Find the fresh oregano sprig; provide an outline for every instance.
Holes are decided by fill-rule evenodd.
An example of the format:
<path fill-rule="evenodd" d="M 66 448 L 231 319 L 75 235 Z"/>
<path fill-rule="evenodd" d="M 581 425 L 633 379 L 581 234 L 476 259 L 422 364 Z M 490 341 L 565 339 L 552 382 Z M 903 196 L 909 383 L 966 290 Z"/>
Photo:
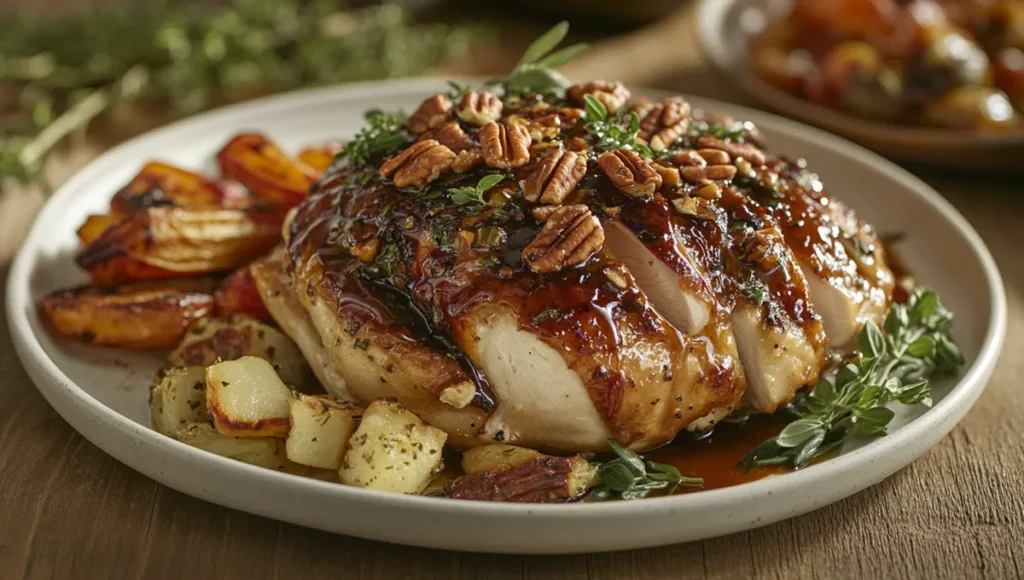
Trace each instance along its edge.
<path fill-rule="evenodd" d="M 643 498 L 653 491 L 662 491 L 669 495 L 681 487 L 699 488 L 703 486 L 703 478 L 684 477 L 675 466 L 648 461 L 611 438 L 607 441 L 617 457 L 612 460 L 598 464 L 597 468 L 600 484 L 592 490 L 588 500 L 594 502 L 617 498 L 626 500 Z"/>
<path fill-rule="evenodd" d="M 489 174 L 480 179 L 476 186 L 468 186 L 449 188 L 448 191 L 451 194 L 453 203 L 462 206 L 482 206 L 486 203 L 483 197 L 488 190 L 495 186 L 503 180 L 505 176 L 501 174 Z"/>
<path fill-rule="evenodd" d="M 353 164 L 366 164 L 378 160 L 387 153 L 399 148 L 406 143 L 408 139 L 406 135 L 407 117 L 401 113 L 392 113 L 374 109 L 366 112 L 365 115 L 368 125 L 359 131 L 353 139 L 346 144 L 344 148 L 338 155 L 338 159 L 346 159 Z"/>
<path fill-rule="evenodd" d="M 886 406 L 891 403 L 932 405 L 929 378 L 955 373 L 965 360 L 951 337 L 952 314 L 942 306 L 936 292 L 922 288 L 913 294 L 906 305 L 893 305 L 884 322 L 884 331 L 872 322 L 868 322 L 858 336 L 859 356 L 835 371 L 834 378 L 822 377 L 809 394 L 800 395 L 791 407 L 799 418 L 785 427 L 778 435 L 764 442 L 748 454 L 740 464 L 744 470 L 764 466 L 781 465 L 797 468 L 805 466 L 815 459 L 838 449 L 849 439 L 857 437 L 875 438 L 884 435 L 895 413 Z"/>
<path fill-rule="evenodd" d="M 611 116 L 606 106 L 591 94 L 585 94 L 584 99 L 584 119 L 587 128 L 598 140 L 598 147 L 603 150 L 610 151 L 621 149 L 630 149 L 647 158 L 651 158 L 654 154 L 647 145 L 638 139 L 640 124 L 640 118 L 634 111 L 625 116 Z"/>
<path fill-rule="evenodd" d="M 534 92 L 544 94 L 559 93 L 571 84 L 568 80 L 555 69 L 571 61 L 588 48 L 589 44 L 579 43 L 555 51 L 568 34 L 569 26 L 567 21 L 562 21 L 537 39 L 524 51 L 523 55 L 511 73 L 501 78 L 488 81 L 488 85 L 500 85 L 509 93 L 525 93 Z"/>

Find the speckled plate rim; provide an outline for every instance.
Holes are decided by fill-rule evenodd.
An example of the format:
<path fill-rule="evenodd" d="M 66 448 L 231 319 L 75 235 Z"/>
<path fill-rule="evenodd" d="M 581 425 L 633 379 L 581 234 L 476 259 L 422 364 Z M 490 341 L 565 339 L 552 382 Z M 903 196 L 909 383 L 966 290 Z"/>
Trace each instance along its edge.
<path fill-rule="evenodd" d="M 1000 133 L 894 125 L 881 123 L 867 119 L 857 118 L 790 94 L 761 80 L 748 72 L 745 66 L 737 69 L 737 63 L 731 58 L 725 45 L 723 29 L 726 16 L 738 0 L 701 0 L 697 10 L 696 25 L 701 46 L 713 66 L 747 94 L 776 110 L 828 129 L 849 134 L 859 139 L 870 139 L 874 141 L 900 141 L 913 146 L 932 148 L 938 142 L 947 142 L 958 147 L 971 146 L 999 147 L 1024 143 L 1024 131 Z"/>
<path fill-rule="evenodd" d="M 914 460 L 953 428 L 980 395 L 994 367 L 1006 329 L 1006 301 L 996 264 L 976 232 L 956 210 L 923 182 L 878 155 L 832 135 L 774 115 L 695 97 L 696 101 L 820 145 L 878 169 L 920 201 L 940 211 L 952 234 L 961 237 L 981 266 L 991 305 L 979 354 L 948 394 L 923 415 L 883 439 L 806 469 L 729 488 L 641 501 L 562 505 L 514 505 L 387 494 L 283 474 L 230 460 L 186 446 L 116 413 L 74 384 L 44 351 L 29 322 L 36 314 L 29 283 L 52 219 L 58 215 L 64 203 L 85 191 L 94 179 L 120 164 L 136 162 L 137 149 L 195 131 L 207 124 L 238 123 L 258 115 L 281 115 L 320 102 L 363 102 L 382 92 L 424 95 L 444 89 L 440 79 L 415 79 L 359 84 L 295 92 L 230 106 L 192 117 L 132 139 L 101 155 L 62 186 L 44 206 L 15 260 L 8 279 L 7 315 L 16 350 L 28 373 L 50 404 L 79 432 L 110 455 L 156 481 L 195 497 L 252 513 L 325 530 L 389 542 L 456 550 L 519 553 L 578 553 L 647 547 L 700 539 L 748 529 L 804 513 L 850 495 L 880 481 Z"/>

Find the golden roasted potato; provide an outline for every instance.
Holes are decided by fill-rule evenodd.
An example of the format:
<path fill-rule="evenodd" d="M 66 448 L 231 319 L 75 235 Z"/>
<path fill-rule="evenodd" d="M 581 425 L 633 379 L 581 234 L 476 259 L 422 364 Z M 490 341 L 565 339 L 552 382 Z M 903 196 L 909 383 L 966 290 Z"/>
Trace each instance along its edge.
<path fill-rule="evenodd" d="M 525 462 L 490 470 L 473 473 L 458 478 L 451 484 L 451 497 L 459 499 L 511 502 L 546 503 L 567 501 L 580 497 L 597 483 L 597 470 L 591 463 L 580 457 L 557 457 L 538 454 L 536 458 Z"/>
<path fill-rule="evenodd" d="M 217 363 L 206 368 L 206 385 L 207 407 L 214 426 L 221 434 L 242 437 L 287 437 L 290 427 L 290 404 L 293 398 L 292 392 L 278 376 L 271 364 L 264 359 L 246 355 L 236 360 Z"/>
<path fill-rule="evenodd" d="M 247 204 L 249 195 L 244 188 L 210 180 L 201 175 L 160 162 L 148 162 L 131 181 L 114 195 L 110 207 L 112 215 L 124 217 L 157 206 L 173 206 L 186 209 L 232 208 Z"/>
<path fill-rule="evenodd" d="M 296 463 L 324 469 L 339 470 L 348 441 L 356 428 L 357 420 L 362 414 L 362 409 L 350 404 L 334 400 L 324 396 L 300 395 L 291 401 L 289 411 L 291 426 L 286 442 L 287 458 Z"/>
<path fill-rule="evenodd" d="M 228 270 L 249 262 L 273 248 L 280 239 L 280 219 L 258 212 L 224 209 L 189 210 L 167 206 L 151 208 L 135 213 L 122 222 L 108 229 L 80 252 L 75 261 L 90 273 L 98 284 L 112 284 L 137 280 L 169 278 Z"/>
<path fill-rule="evenodd" d="M 544 456 L 538 451 L 524 447 L 502 444 L 491 444 L 470 449 L 463 453 L 461 464 L 463 471 L 467 474 L 503 469 L 520 465 Z"/>
<path fill-rule="evenodd" d="M 264 135 L 256 133 L 243 133 L 232 139 L 217 155 L 217 160 L 222 173 L 244 184 L 255 197 L 269 202 L 281 208 L 289 208 L 298 205 L 307 195 L 309 188 L 319 176 L 320 172 L 298 159 L 288 156 L 274 143 Z"/>
<path fill-rule="evenodd" d="M 205 367 L 193 366 L 161 370 L 150 392 L 150 409 L 153 428 L 164 435 L 173 436 L 188 424 L 208 421 L 209 417 L 206 405 Z"/>
<path fill-rule="evenodd" d="M 273 320 L 264 303 L 248 265 L 237 270 L 222 281 L 215 294 L 216 303 L 218 316 L 244 315 L 260 320 Z"/>
<path fill-rule="evenodd" d="M 283 441 L 273 437 L 237 437 L 225 435 L 206 423 L 197 423 L 187 425 L 175 434 L 175 438 L 188 445 L 219 455 L 262 467 L 273 469 L 283 469 L 287 461 Z"/>
<path fill-rule="evenodd" d="M 321 174 L 327 170 L 332 165 L 334 160 L 337 155 L 343 148 L 341 142 L 336 142 L 315 146 L 311 146 L 304 149 L 298 155 L 299 160 L 305 163 L 316 171 Z"/>
<path fill-rule="evenodd" d="M 181 341 L 193 324 L 202 318 L 212 315 L 214 310 L 214 298 L 210 294 L 171 287 L 155 287 L 144 285 L 118 287 L 89 286 L 58 291 L 47 296 L 40 303 L 40 316 L 57 334 L 89 344 L 138 349 L 173 347 Z"/>
<path fill-rule="evenodd" d="M 283 381 L 291 387 L 302 390 L 315 386 L 316 382 L 308 365 L 295 343 L 287 336 L 272 326 L 243 316 L 209 319 L 200 322 L 188 333 L 177 347 L 168 357 L 170 366 L 208 366 L 220 361 L 234 360 L 244 356 L 256 356 L 269 361 Z"/>
<path fill-rule="evenodd" d="M 349 440 L 339 474 L 342 483 L 378 490 L 410 494 L 417 494 L 424 490 L 436 474 L 443 468 L 442 451 L 447 438 L 446 433 L 423 422 L 417 415 L 393 401 L 379 400 L 372 403 L 366 410 L 356 431 Z"/>

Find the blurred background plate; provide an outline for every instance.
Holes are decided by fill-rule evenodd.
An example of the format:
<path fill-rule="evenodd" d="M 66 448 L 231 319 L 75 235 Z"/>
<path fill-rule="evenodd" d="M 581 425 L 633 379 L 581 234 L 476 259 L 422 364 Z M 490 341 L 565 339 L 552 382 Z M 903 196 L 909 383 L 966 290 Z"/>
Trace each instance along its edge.
<path fill-rule="evenodd" d="M 782 18 L 789 12 L 790 0 L 701 0 L 697 21 L 699 40 L 709 62 L 743 91 L 771 109 L 849 138 L 898 160 L 947 168 L 987 170 L 1019 170 L 1024 156 L 1024 132 L 996 133 L 890 125 L 851 116 L 807 101 L 768 84 L 751 74 L 747 66 L 747 45 L 768 23 Z"/>

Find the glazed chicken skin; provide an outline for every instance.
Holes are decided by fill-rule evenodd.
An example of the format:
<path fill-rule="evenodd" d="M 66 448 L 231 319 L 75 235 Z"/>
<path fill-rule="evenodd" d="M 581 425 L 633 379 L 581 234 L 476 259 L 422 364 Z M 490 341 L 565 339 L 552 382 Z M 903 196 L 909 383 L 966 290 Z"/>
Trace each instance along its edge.
<path fill-rule="evenodd" d="M 461 448 L 498 441 L 561 452 L 607 451 L 609 437 L 640 451 L 667 442 L 683 429 L 708 429 L 741 406 L 774 413 L 825 368 L 830 346 L 843 347 L 866 320 L 879 320 L 891 297 L 892 278 L 873 230 L 824 193 L 816 179 L 799 164 L 767 154 L 753 126 L 695 112 L 680 98 L 628 104 L 629 92 L 619 83 L 596 82 L 571 86 L 563 98 L 470 92 L 454 103 L 447 95 L 432 96 L 409 118 L 404 145 L 377 160 L 336 162 L 284 224 L 285 246 L 251 269 L 270 313 L 301 348 L 330 394 L 364 404 L 379 398 L 392 397 L 450 435 L 450 443 Z M 629 131 L 631 113 L 639 117 L 626 141 L 610 142 L 582 106 L 597 100 Z"/>

